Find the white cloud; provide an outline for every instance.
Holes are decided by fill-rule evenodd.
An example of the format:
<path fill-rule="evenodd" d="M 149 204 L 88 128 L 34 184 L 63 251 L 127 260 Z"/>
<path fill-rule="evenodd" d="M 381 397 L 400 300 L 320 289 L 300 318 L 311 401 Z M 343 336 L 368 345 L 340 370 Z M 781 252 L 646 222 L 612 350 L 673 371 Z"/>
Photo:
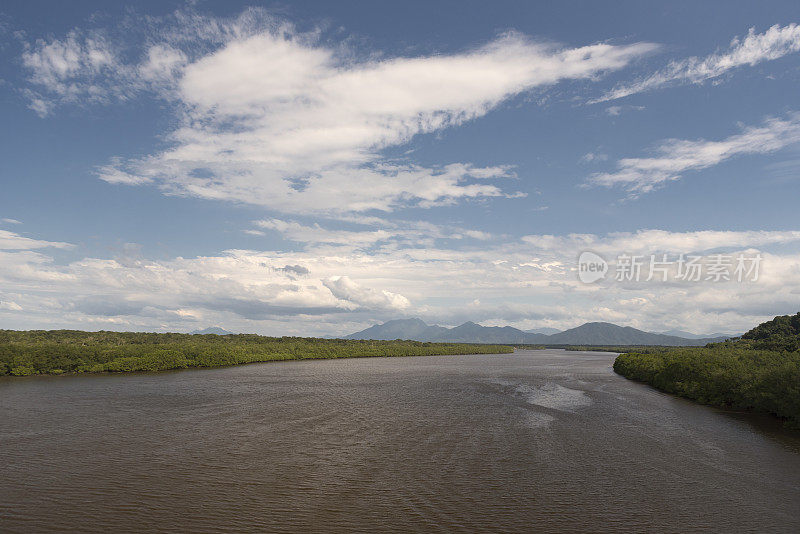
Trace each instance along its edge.
<path fill-rule="evenodd" d="M 462 232 L 464 236 L 474 239 L 481 240 L 489 240 L 494 237 L 491 233 L 482 231 L 474 230 L 466 230 Z"/>
<path fill-rule="evenodd" d="M 484 45 L 458 53 L 406 57 L 366 56 L 343 45 L 324 45 L 317 32 L 303 34 L 261 10 L 249 10 L 236 19 L 214 19 L 181 12 L 145 31 L 146 47 L 121 54 L 114 50 L 105 34 L 73 31 L 62 40 L 36 41 L 22 56 L 36 90 L 31 92 L 32 105 L 42 114 L 63 102 L 124 100 L 140 90 L 151 90 L 174 104 L 181 125 L 167 136 L 171 148 L 139 159 L 115 160 L 97 170 L 100 177 L 110 183 L 136 185 L 155 183 L 168 193 L 257 204 L 286 213 L 352 213 L 373 210 L 391 211 L 402 206 L 430 207 L 466 199 L 522 195 L 506 191 L 496 182 L 515 176 L 508 166 L 477 167 L 464 162 L 426 167 L 385 158 L 382 150 L 407 144 L 415 135 L 433 133 L 481 117 L 513 96 L 565 80 L 594 79 L 604 72 L 621 69 L 634 59 L 656 48 L 647 43 L 616 46 L 602 43 L 573 48 L 535 41 L 511 31 Z M 138 58 L 125 64 L 120 57 Z"/>
<path fill-rule="evenodd" d="M 642 111 L 647 108 L 644 107 L 646 106 L 632 105 L 623 106 L 621 105 L 608 106 L 605 111 L 607 115 L 612 116 L 617 116 L 621 115 L 624 111 Z"/>
<path fill-rule="evenodd" d="M 24 309 L 19 305 L 12 301 L 0 301 L 0 310 L 13 311 L 21 311 Z"/>
<path fill-rule="evenodd" d="M 22 64 L 30 72 L 30 82 L 47 92 L 49 96 L 45 97 L 34 91 L 28 92 L 31 102 L 30 107 L 41 116 L 46 116 L 52 109 L 56 102 L 104 102 L 114 98 L 125 99 L 129 94 L 122 85 L 110 86 L 103 81 L 110 75 L 114 76 L 121 66 L 108 41 L 99 32 L 86 35 L 74 29 L 63 39 L 39 40 L 26 48 L 22 55 Z"/>
<path fill-rule="evenodd" d="M 289 240 L 307 243 L 348 245 L 356 247 L 368 246 L 380 241 L 385 241 L 394 238 L 398 235 L 384 230 L 364 231 L 332 230 L 322 228 L 318 223 L 311 226 L 306 226 L 296 222 L 277 219 L 269 219 L 254 222 L 260 228 L 277 231 Z"/>
<path fill-rule="evenodd" d="M 708 168 L 740 155 L 771 153 L 800 141 L 800 113 L 791 113 L 785 119 L 771 118 L 764 121 L 763 125 L 746 127 L 742 132 L 719 141 L 670 139 L 662 142 L 655 150 L 656 156 L 648 158 L 625 158 L 617 161 L 617 170 L 613 172 L 593 174 L 588 180 L 588 184 L 609 187 L 620 186 L 635 195 L 649 192 L 667 182 L 680 179 L 685 172 Z"/>
<path fill-rule="evenodd" d="M 157 44 L 148 48 L 146 54 L 146 58 L 139 66 L 137 70 L 138 74 L 145 80 L 156 83 L 171 83 L 179 74 L 188 61 L 186 54 L 180 50 L 164 44 Z"/>
<path fill-rule="evenodd" d="M 17 305 L 0 306 L 0 317 L 8 327 L 61 327 L 187 330 L 218 323 L 230 329 L 275 334 L 317 335 L 355 331 L 374 321 L 406 316 L 420 316 L 429 321 L 450 324 L 471 320 L 495 324 L 529 325 L 533 322 L 564 328 L 595 320 L 610 320 L 645 329 L 662 330 L 674 327 L 702 331 L 744 329 L 776 314 L 787 313 L 796 308 L 800 287 L 800 256 L 796 252 L 800 231 L 711 231 L 674 233 L 661 230 L 645 230 L 633 233 L 528 236 L 522 240 L 483 243 L 471 248 L 385 246 L 365 254 L 355 246 L 306 243 L 306 250 L 294 252 L 254 251 L 229 251 L 213 256 L 152 261 L 141 257 L 132 262 L 91 257 L 61 265 L 42 252 L 21 249 L 0 251 L 0 301 Z M 745 284 L 701 282 L 691 284 L 655 283 L 622 284 L 611 281 L 587 285 L 579 282 L 574 269 L 580 250 L 594 250 L 610 260 L 620 253 L 637 254 L 761 251 L 764 258 L 759 282 Z"/>
<path fill-rule="evenodd" d="M 589 163 L 606 161 L 608 159 L 608 155 L 600 152 L 590 152 L 583 155 L 580 159 L 581 162 Z"/>
<path fill-rule="evenodd" d="M 293 316 L 312 316 L 395 311 L 405 309 L 410 303 L 404 295 L 381 288 L 374 289 L 360 280 L 333 273 L 349 269 L 344 258 L 299 256 L 241 251 L 229 251 L 217 257 L 179 258 L 166 261 L 149 261 L 123 262 L 109 259 L 87 258 L 61 266 L 42 254 L 26 252 L 0 253 L 0 291 L 22 291 L 14 300 L 27 310 L 45 314 L 51 320 L 124 317 L 133 321 L 171 317 L 174 323 L 193 321 L 198 317 L 228 315 L 255 322 L 272 317 Z M 368 261 L 353 259 L 354 266 Z M 184 310 L 195 310 L 187 315 Z"/>
<path fill-rule="evenodd" d="M 0 230 L 0 250 L 30 250 L 50 247 L 64 249 L 72 248 L 74 246 L 68 243 L 44 241 L 28 238 L 12 232 L 4 230 Z"/>
<path fill-rule="evenodd" d="M 0 219 L 1 222 L 9 224 L 22 224 L 22 222 L 16 219 L 10 218 L 4 218 Z"/>
<path fill-rule="evenodd" d="M 361 287 L 346 276 L 334 276 L 322 282 L 331 292 L 336 297 L 344 301 L 352 303 L 356 308 L 361 307 L 374 310 L 380 310 L 387 309 L 397 311 L 401 311 L 411 306 L 410 301 L 402 295 L 385 290 L 378 291 L 368 288 Z"/>
<path fill-rule="evenodd" d="M 388 247 L 407 246 L 415 247 L 426 246 L 433 246 L 436 240 L 457 240 L 472 239 L 481 241 L 492 240 L 495 236 L 488 232 L 448 226 L 441 226 L 419 221 L 363 221 L 356 223 L 362 228 L 357 230 L 331 229 L 325 228 L 318 223 L 306 225 L 297 222 L 273 218 L 254 221 L 254 225 L 263 230 L 247 231 L 252 235 L 265 235 L 264 230 L 271 230 L 280 233 L 285 239 L 312 245 L 333 245 L 351 250 L 358 250 L 380 245 Z"/>
<path fill-rule="evenodd" d="M 588 286 L 578 282 L 573 268 L 579 251 L 589 248 L 611 257 L 618 252 L 643 253 L 780 248 L 800 240 L 799 232 L 671 232 L 656 230 L 604 235 L 528 236 L 519 240 L 474 229 L 378 218 L 368 210 L 390 211 L 411 206 L 424 208 L 471 199 L 514 196 L 515 169 L 502 165 L 477 166 L 462 162 L 424 166 L 386 155 L 418 135 L 440 132 L 483 116 L 514 97 L 567 80 L 593 80 L 656 48 L 652 45 L 566 47 L 536 42 L 518 33 L 507 33 L 488 43 L 455 53 L 394 57 L 363 53 L 321 38 L 319 32 L 303 34 L 255 9 L 233 20 L 211 19 L 182 12 L 148 30 L 140 48 L 121 50 L 110 34 L 74 31 L 62 39 L 33 42 L 22 59 L 30 73 L 29 105 L 42 115 L 72 103 L 112 103 L 148 91 L 167 102 L 179 125 L 166 136 L 167 149 L 138 159 L 113 159 L 97 171 L 104 180 L 117 184 L 158 186 L 167 193 L 256 204 L 288 215 L 253 222 L 251 243 L 272 241 L 274 231 L 292 242 L 293 252 L 233 250 L 206 257 L 149 260 L 142 257 L 86 258 L 63 265 L 46 253 L 48 247 L 69 248 L 70 244 L 37 240 L 0 230 L 0 316 L 8 326 L 68 326 L 187 330 L 216 323 L 240 331 L 299 335 L 347 333 L 375 320 L 414 315 L 451 324 L 466 320 L 521 325 L 533 322 L 564 328 L 589 320 L 615 320 L 643 328 L 737 329 L 749 326 L 773 313 L 789 312 L 800 292 L 800 256 L 765 252 L 764 280 L 751 286 Z M 621 186 L 638 193 L 740 154 L 774 151 L 796 140 L 800 117 L 773 119 L 720 142 L 667 140 L 658 148 L 658 157 L 620 160 L 616 172 L 592 176 L 593 184 Z M 610 106 L 606 112 L 614 116 L 636 107 Z M 604 155 L 593 152 L 584 159 L 601 163 Z"/>
<path fill-rule="evenodd" d="M 559 251 L 563 254 L 577 256 L 581 251 L 589 250 L 606 255 L 608 259 L 619 254 L 698 253 L 720 248 L 740 250 L 794 242 L 800 242 L 800 231 L 709 231 L 675 232 L 651 229 L 634 232 L 624 232 L 610 233 L 605 236 L 600 236 L 593 234 L 570 234 L 565 236 L 543 235 L 529 235 L 522 238 L 524 242 L 544 251 Z"/>
<path fill-rule="evenodd" d="M 179 99 L 190 108 L 183 126 L 171 134 L 176 147 L 159 154 L 100 169 L 100 176 L 113 182 L 156 181 L 172 193 L 260 204 L 287 213 L 328 212 L 390 211 L 399 205 L 433 206 L 462 199 L 505 195 L 497 185 L 479 182 L 508 177 L 510 173 L 506 167 L 476 168 L 463 163 L 434 168 L 382 161 L 381 149 L 407 143 L 414 135 L 433 132 L 481 116 L 510 96 L 565 79 L 592 77 L 605 70 L 617 69 L 652 47 L 646 44 L 624 46 L 596 45 L 570 50 L 532 42 L 522 35 L 510 33 L 480 48 L 459 54 L 357 61 L 339 51 L 311 43 L 283 29 L 277 33 L 263 32 L 232 40 L 218 50 L 187 65 L 177 81 Z"/>
<path fill-rule="evenodd" d="M 619 86 L 592 103 L 602 102 L 625 97 L 634 94 L 652 90 L 671 85 L 686 84 L 695 84 L 718 77 L 731 70 L 745 65 L 752 66 L 763 62 L 777 59 L 789 54 L 800 51 L 800 26 L 793 23 L 786 26 L 776 24 L 763 33 L 757 34 L 752 27 L 744 39 L 734 38 L 726 51 L 714 53 L 705 57 L 690 57 L 682 60 L 670 62 L 665 68 L 631 84 Z"/>

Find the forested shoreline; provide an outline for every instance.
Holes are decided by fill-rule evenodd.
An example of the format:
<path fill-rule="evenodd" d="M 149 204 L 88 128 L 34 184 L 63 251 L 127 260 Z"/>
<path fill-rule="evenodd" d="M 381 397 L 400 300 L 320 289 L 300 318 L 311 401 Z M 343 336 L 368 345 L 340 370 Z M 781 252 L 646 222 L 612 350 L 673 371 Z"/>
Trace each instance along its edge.
<path fill-rule="evenodd" d="M 152 371 L 188 368 L 217 367 L 249 363 L 286 360 L 472 354 L 512 353 L 514 348 L 508 346 L 404 341 L 373 341 L 288 337 L 269 337 L 250 334 L 220 335 L 200 335 L 169 333 L 89 332 L 71 330 L 37 331 L 0 330 L 0 375 L 22 376 L 47 374 Z"/>
<path fill-rule="evenodd" d="M 678 395 L 701 403 L 720 407 L 749 410 L 776 415 L 784 420 L 789 427 L 800 429 L 800 314 L 793 316 L 780 316 L 753 329 L 738 339 L 697 348 L 654 349 L 621 354 L 614 362 L 614 371 L 627 378 L 644 382 L 662 391 Z"/>

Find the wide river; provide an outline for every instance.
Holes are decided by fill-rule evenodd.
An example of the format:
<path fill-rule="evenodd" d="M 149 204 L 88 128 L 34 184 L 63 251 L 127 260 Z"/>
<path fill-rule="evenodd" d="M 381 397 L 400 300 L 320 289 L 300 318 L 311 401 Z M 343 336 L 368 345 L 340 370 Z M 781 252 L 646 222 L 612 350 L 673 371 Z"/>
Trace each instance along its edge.
<path fill-rule="evenodd" d="M 141 374 L 16 378 L 0 379 L 0 532 L 301 532 L 305 531 L 532 532 L 800 532 L 800 439 L 782 431 L 771 419 L 733 414 L 687 402 L 617 376 L 611 369 L 614 353 L 517 350 L 515 354 L 277 362 L 216 369 Z"/>

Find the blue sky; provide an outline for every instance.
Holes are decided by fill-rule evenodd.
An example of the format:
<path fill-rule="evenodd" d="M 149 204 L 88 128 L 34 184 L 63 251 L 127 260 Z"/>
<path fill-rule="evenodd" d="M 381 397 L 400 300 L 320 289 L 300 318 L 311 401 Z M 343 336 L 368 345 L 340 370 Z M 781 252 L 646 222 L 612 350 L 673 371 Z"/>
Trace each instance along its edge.
<path fill-rule="evenodd" d="M 266 334 L 336 335 L 390 318 L 419 316 L 431 323 L 456 324 L 464 320 L 518 326 L 567 328 L 593 319 L 655 330 L 738 331 L 773 315 L 797 311 L 800 294 L 800 236 L 796 217 L 800 188 L 800 28 L 797 2 L 612 3 L 586 2 L 335 2 L 252 3 L 236 2 L 140 2 L 134 8 L 102 2 L 6 2 L 0 10 L 0 101 L 4 126 L 0 130 L 0 326 L 10 328 L 61 328 L 186 331 L 211 325 Z M 595 250 L 612 263 L 619 254 L 763 254 L 761 277 L 748 283 L 621 283 L 610 278 L 591 286 L 576 277 L 577 256 L 584 250 Z"/>

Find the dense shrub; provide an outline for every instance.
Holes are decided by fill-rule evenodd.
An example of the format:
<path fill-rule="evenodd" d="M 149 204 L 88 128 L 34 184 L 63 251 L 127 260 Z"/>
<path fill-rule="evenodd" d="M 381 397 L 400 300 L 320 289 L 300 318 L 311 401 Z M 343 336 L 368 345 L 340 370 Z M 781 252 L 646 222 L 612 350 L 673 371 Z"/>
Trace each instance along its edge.
<path fill-rule="evenodd" d="M 800 313 L 792 316 L 779 316 L 770 321 L 761 324 L 744 334 L 738 343 L 756 349 L 786 351 L 792 352 L 800 349 Z"/>
<path fill-rule="evenodd" d="M 194 367 L 214 367 L 263 361 L 359 357 L 379 357 L 513 352 L 513 348 L 507 346 L 445 343 L 427 343 L 411 341 L 381 341 L 326 339 L 291 337 L 277 338 L 246 334 L 221 336 L 209 335 L 102 332 L 88 332 L 68 330 L 46 331 L 22 331 L 0 330 L 0 375 L 60 374 L 66 372 L 110 372 L 153 371 Z"/>
<path fill-rule="evenodd" d="M 745 345 L 741 348 L 731 344 L 721 344 L 705 348 L 682 348 L 642 353 L 628 353 L 620 355 L 614 362 L 614 370 L 625 377 L 647 383 L 663 391 L 685 397 L 705 404 L 770 413 L 785 419 L 789 426 L 800 428 L 800 352 L 754 350 Z"/>

